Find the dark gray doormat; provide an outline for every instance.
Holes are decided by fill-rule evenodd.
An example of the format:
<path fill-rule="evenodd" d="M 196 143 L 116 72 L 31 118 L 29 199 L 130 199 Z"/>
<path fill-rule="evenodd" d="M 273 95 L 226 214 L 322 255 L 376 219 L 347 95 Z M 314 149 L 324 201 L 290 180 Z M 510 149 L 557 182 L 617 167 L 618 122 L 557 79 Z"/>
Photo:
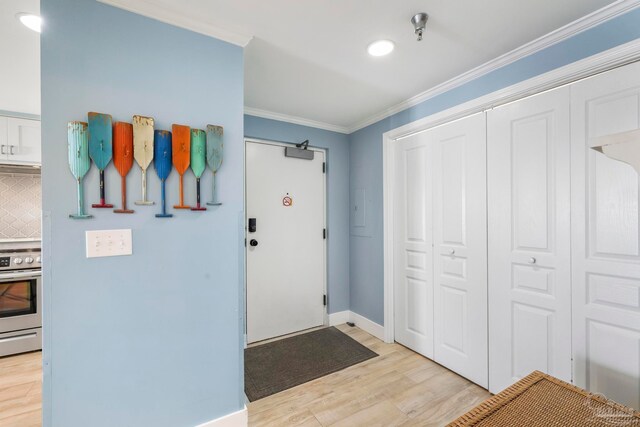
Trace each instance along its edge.
<path fill-rule="evenodd" d="M 343 369 L 372 358 L 378 355 L 334 327 L 329 327 L 258 346 L 245 349 L 245 392 L 249 401 L 254 401 Z"/>

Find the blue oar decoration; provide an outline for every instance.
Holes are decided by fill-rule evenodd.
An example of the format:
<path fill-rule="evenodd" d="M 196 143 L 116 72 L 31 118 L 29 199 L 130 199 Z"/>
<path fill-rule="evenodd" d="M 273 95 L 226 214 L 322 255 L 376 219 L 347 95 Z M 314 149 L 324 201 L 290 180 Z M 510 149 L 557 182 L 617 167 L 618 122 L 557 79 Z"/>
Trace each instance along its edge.
<path fill-rule="evenodd" d="M 154 130 L 154 167 L 158 176 L 161 181 L 161 204 L 162 210 L 160 214 L 154 215 L 159 218 L 169 218 L 173 216 L 172 214 L 167 214 L 166 209 L 166 192 L 165 194 L 166 181 L 172 169 L 172 136 L 171 132 L 162 130 Z"/>
<path fill-rule="evenodd" d="M 100 174 L 100 203 L 91 205 L 94 208 L 112 208 L 113 204 L 106 203 L 105 198 L 105 188 L 104 171 L 111 160 L 112 156 L 112 119 L 111 115 L 92 112 L 88 112 L 88 118 L 89 140 L 89 155 L 99 170 Z"/>

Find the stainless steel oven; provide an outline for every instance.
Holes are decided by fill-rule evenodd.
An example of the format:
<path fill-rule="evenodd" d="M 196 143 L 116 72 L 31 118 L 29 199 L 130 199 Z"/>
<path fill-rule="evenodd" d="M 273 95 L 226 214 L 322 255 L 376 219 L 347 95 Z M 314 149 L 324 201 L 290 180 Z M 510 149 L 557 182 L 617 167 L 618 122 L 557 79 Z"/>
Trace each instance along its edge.
<path fill-rule="evenodd" d="M 12 247 L 8 249 L 0 245 L 0 356 L 8 355 L 41 349 L 42 345 L 41 329 L 42 325 L 42 287 L 39 248 L 20 248 Z"/>

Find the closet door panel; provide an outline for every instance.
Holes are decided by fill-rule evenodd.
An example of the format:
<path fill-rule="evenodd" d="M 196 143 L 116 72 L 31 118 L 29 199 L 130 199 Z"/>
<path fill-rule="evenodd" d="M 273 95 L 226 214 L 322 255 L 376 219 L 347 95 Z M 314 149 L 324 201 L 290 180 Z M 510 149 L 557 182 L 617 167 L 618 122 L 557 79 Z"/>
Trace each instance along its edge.
<path fill-rule="evenodd" d="M 489 254 L 489 391 L 498 392 L 535 370 L 543 371 L 567 381 L 571 381 L 571 298 L 570 275 L 570 176 L 569 89 L 565 87 L 496 108 L 488 113 L 488 188 L 489 216 L 488 220 Z"/>
<path fill-rule="evenodd" d="M 591 149 L 592 139 L 601 136 L 640 129 L 640 64 L 636 63 L 576 83 L 571 87 L 572 163 L 572 239 L 573 333 L 574 381 L 578 385 L 636 409 L 640 408 L 640 249 L 639 186 L 638 175 L 632 167 Z"/>
<path fill-rule="evenodd" d="M 395 205 L 394 220 L 394 318 L 394 332 L 396 341 L 427 357 L 433 358 L 433 287 L 432 248 L 432 210 L 431 148 L 424 133 L 397 141 L 395 157 L 396 182 L 394 192 Z"/>
<path fill-rule="evenodd" d="M 478 114 L 428 131 L 429 140 L 433 147 L 433 203 L 434 279 L 434 359 L 439 363 L 480 385 L 486 387 L 488 374 L 487 357 L 487 294 L 486 209 L 486 127 L 484 114 Z"/>

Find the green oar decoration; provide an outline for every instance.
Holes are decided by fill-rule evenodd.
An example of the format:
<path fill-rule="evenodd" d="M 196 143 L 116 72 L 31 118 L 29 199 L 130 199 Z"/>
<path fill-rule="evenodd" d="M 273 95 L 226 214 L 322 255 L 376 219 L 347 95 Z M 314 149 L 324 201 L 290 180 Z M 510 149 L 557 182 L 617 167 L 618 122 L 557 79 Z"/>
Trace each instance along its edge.
<path fill-rule="evenodd" d="M 190 209 L 194 211 L 203 211 L 208 208 L 201 206 L 200 179 L 206 167 L 206 138 L 205 131 L 200 129 L 191 129 L 191 141 L 190 166 L 196 178 L 196 206 Z"/>

